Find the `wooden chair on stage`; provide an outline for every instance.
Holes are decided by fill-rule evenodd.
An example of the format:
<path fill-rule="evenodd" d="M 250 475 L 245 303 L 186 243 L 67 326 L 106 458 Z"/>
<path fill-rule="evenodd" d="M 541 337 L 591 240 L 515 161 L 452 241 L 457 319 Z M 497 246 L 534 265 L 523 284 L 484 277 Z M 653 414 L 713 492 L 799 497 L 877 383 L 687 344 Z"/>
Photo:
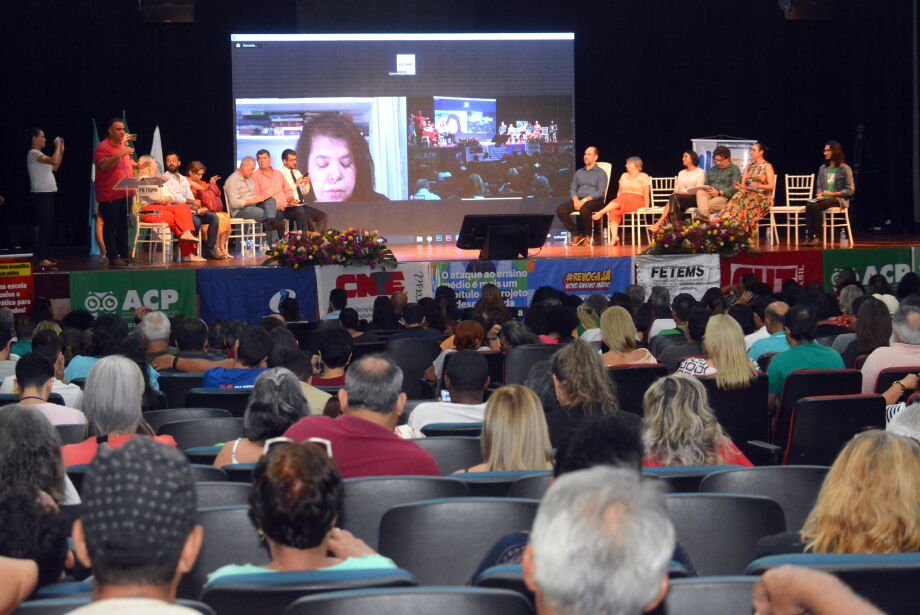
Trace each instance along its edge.
<path fill-rule="evenodd" d="M 628 227 L 631 234 L 633 247 L 637 247 L 641 244 L 640 231 L 645 230 L 648 240 L 648 229 L 662 214 L 670 196 L 674 192 L 676 183 L 676 176 L 670 177 L 651 177 L 650 206 L 625 214 L 621 226 L 624 230 Z"/>
<path fill-rule="evenodd" d="M 792 175 L 786 174 L 784 177 L 786 206 L 772 206 L 770 212 L 770 227 L 772 231 L 772 244 L 780 244 L 779 229 L 783 228 L 786 232 L 786 243 L 789 244 L 793 233 L 795 238 L 795 246 L 799 245 L 799 228 L 804 225 L 803 215 L 806 209 L 804 202 L 812 198 L 814 193 L 814 174 L 806 175 Z M 776 215 L 785 217 L 777 221 Z"/>
<path fill-rule="evenodd" d="M 850 223 L 848 212 L 849 206 L 843 207 L 832 207 L 824 211 L 823 226 L 823 247 L 827 247 L 828 241 L 828 232 L 830 232 L 830 240 L 833 245 L 836 229 L 846 230 L 850 247 L 854 246 L 855 242 Z"/>

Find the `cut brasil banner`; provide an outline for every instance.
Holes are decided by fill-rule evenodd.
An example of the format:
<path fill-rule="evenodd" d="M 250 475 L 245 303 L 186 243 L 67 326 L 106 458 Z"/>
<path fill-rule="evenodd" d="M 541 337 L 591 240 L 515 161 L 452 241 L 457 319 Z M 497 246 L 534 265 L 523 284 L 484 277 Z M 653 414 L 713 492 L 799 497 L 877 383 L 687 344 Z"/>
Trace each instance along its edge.
<path fill-rule="evenodd" d="M 102 313 L 115 313 L 133 328 L 135 310 L 140 307 L 161 311 L 169 316 L 178 315 L 193 317 L 197 314 L 196 295 L 196 272 L 192 270 L 155 270 L 143 271 L 133 271 L 73 272 L 69 274 L 72 309 L 85 309 L 96 316 Z"/>
<path fill-rule="evenodd" d="M 823 283 L 823 260 L 821 251 L 804 251 L 797 252 L 755 253 L 743 254 L 730 258 L 722 258 L 721 263 L 721 286 L 725 286 L 738 284 L 744 274 L 753 273 L 758 280 L 770 286 L 774 292 L 781 292 L 783 279 L 792 279 L 803 285 L 812 282 Z"/>
<path fill-rule="evenodd" d="M 912 271 L 912 249 L 907 247 L 894 247 L 890 248 L 843 249 L 823 250 L 823 269 L 825 290 L 834 291 L 835 276 L 844 268 L 853 268 L 856 272 L 859 281 L 866 285 L 873 275 L 880 274 L 884 276 L 888 282 L 895 286 L 907 272 Z"/>
<path fill-rule="evenodd" d="M 720 286 L 720 256 L 713 254 L 702 255 L 665 255 L 659 256 L 643 255 L 635 257 L 636 283 L 646 287 L 660 286 L 668 289 L 672 298 L 679 293 L 689 293 L 697 300 L 701 299 L 708 288 Z"/>
<path fill-rule="evenodd" d="M 200 300 L 200 317 L 210 325 L 217 319 L 231 319 L 256 324 L 265 316 L 277 312 L 279 303 L 290 296 L 298 301 L 302 314 L 310 320 L 317 310 L 317 292 L 316 275 L 312 268 L 297 270 L 279 267 L 255 267 L 251 268 L 215 269 L 198 269 L 198 289 Z"/>
<path fill-rule="evenodd" d="M 622 290 L 632 281 L 632 259 L 628 257 L 614 258 L 557 259 L 502 261 L 477 260 L 469 261 L 444 261 L 431 263 L 433 290 L 438 286 L 445 285 L 451 287 L 457 294 L 459 308 L 472 307 L 480 297 L 482 287 L 489 282 L 500 289 L 507 305 L 516 308 L 523 308 L 528 306 L 535 290 L 542 286 L 552 286 L 568 293 L 585 297 L 595 294 L 609 295 L 613 292 Z"/>
<path fill-rule="evenodd" d="M 371 320 L 374 302 L 378 296 L 389 296 L 398 291 L 405 292 L 410 303 L 415 303 L 423 297 L 431 296 L 431 275 L 429 262 L 412 262 L 398 265 L 395 270 L 374 270 L 367 267 L 324 266 L 316 267 L 316 294 L 321 316 L 326 313 L 329 293 L 333 288 L 340 288 L 346 291 L 348 307 L 358 310 L 359 318 Z M 304 315 L 316 314 L 316 311 L 310 313 L 303 310 Z"/>

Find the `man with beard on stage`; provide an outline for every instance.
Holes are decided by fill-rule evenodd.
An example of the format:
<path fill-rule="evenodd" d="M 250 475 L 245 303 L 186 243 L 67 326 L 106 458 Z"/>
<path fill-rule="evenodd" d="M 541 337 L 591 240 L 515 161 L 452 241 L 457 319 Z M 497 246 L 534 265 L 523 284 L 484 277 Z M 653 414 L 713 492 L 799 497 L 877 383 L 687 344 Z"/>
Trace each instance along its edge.
<path fill-rule="evenodd" d="M 607 183 L 607 177 L 605 172 L 596 165 L 600 153 L 595 146 L 589 146 L 585 151 L 583 159 L 585 166 L 574 174 L 570 187 L 570 199 L 560 205 L 555 212 L 572 237 L 571 244 L 575 246 L 582 245 L 588 242 L 593 230 L 592 214 L 604 207 L 604 200 Z M 581 232 L 577 230 L 572 218 L 573 212 L 578 212 Z M 596 235 L 592 241 L 598 244 L 602 243 L 602 235 Z"/>

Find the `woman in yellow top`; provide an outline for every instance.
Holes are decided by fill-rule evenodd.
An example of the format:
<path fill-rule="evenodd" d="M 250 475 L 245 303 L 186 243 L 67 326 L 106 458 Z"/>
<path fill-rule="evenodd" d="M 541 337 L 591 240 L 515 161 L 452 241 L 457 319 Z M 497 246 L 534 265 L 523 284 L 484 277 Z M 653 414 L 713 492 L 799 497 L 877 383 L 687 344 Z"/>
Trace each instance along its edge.
<path fill-rule="evenodd" d="M 741 183 L 735 183 L 736 192 L 718 218 L 723 221 L 732 220 L 741 225 L 753 238 L 756 234 L 758 221 L 768 215 L 773 202 L 773 196 L 776 178 L 774 170 L 771 164 L 765 160 L 766 146 L 758 141 L 751 146 L 751 161 L 744 172 Z"/>
<path fill-rule="evenodd" d="M 617 197 L 602 209 L 593 214 L 593 220 L 599 220 L 609 212 L 608 222 L 613 240 L 613 245 L 617 245 L 619 241 L 617 229 L 624 215 L 644 207 L 648 207 L 650 203 L 650 190 L 651 182 L 649 176 L 642 171 L 643 164 L 641 158 L 633 156 L 626 159 L 626 172 L 620 176 Z"/>

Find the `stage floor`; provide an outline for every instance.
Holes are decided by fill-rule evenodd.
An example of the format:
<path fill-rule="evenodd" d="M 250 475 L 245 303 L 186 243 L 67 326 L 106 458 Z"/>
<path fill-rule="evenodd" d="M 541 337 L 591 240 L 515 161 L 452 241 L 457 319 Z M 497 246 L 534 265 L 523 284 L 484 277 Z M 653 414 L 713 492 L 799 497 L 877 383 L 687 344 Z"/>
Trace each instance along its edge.
<path fill-rule="evenodd" d="M 478 258 L 478 250 L 462 250 L 453 245 L 441 243 L 426 244 L 399 244 L 390 246 L 399 262 L 453 261 L 462 260 L 474 260 Z M 531 250 L 531 258 L 588 258 L 634 256 L 640 254 L 646 245 L 635 248 L 631 245 L 609 246 L 605 245 L 572 247 L 557 243 L 548 243 L 541 250 Z M 258 266 L 265 258 L 261 255 L 198 263 L 178 262 L 163 262 L 159 259 L 149 263 L 145 254 L 138 257 L 132 267 L 140 269 L 193 269 L 223 267 L 245 267 Z M 59 264 L 58 271 L 42 272 L 36 269 L 35 275 L 65 274 L 72 271 L 92 271 L 108 269 L 107 260 L 86 256 L 81 248 L 70 248 L 53 253 Z M 857 243 L 853 249 L 887 247 L 920 246 L 920 237 L 877 237 Z M 762 243 L 758 248 L 761 252 L 820 251 L 822 247 L 801 247 L 782 243 L 770 247 Z M 112 269 L 117 271 L 125 269 Z"/>

